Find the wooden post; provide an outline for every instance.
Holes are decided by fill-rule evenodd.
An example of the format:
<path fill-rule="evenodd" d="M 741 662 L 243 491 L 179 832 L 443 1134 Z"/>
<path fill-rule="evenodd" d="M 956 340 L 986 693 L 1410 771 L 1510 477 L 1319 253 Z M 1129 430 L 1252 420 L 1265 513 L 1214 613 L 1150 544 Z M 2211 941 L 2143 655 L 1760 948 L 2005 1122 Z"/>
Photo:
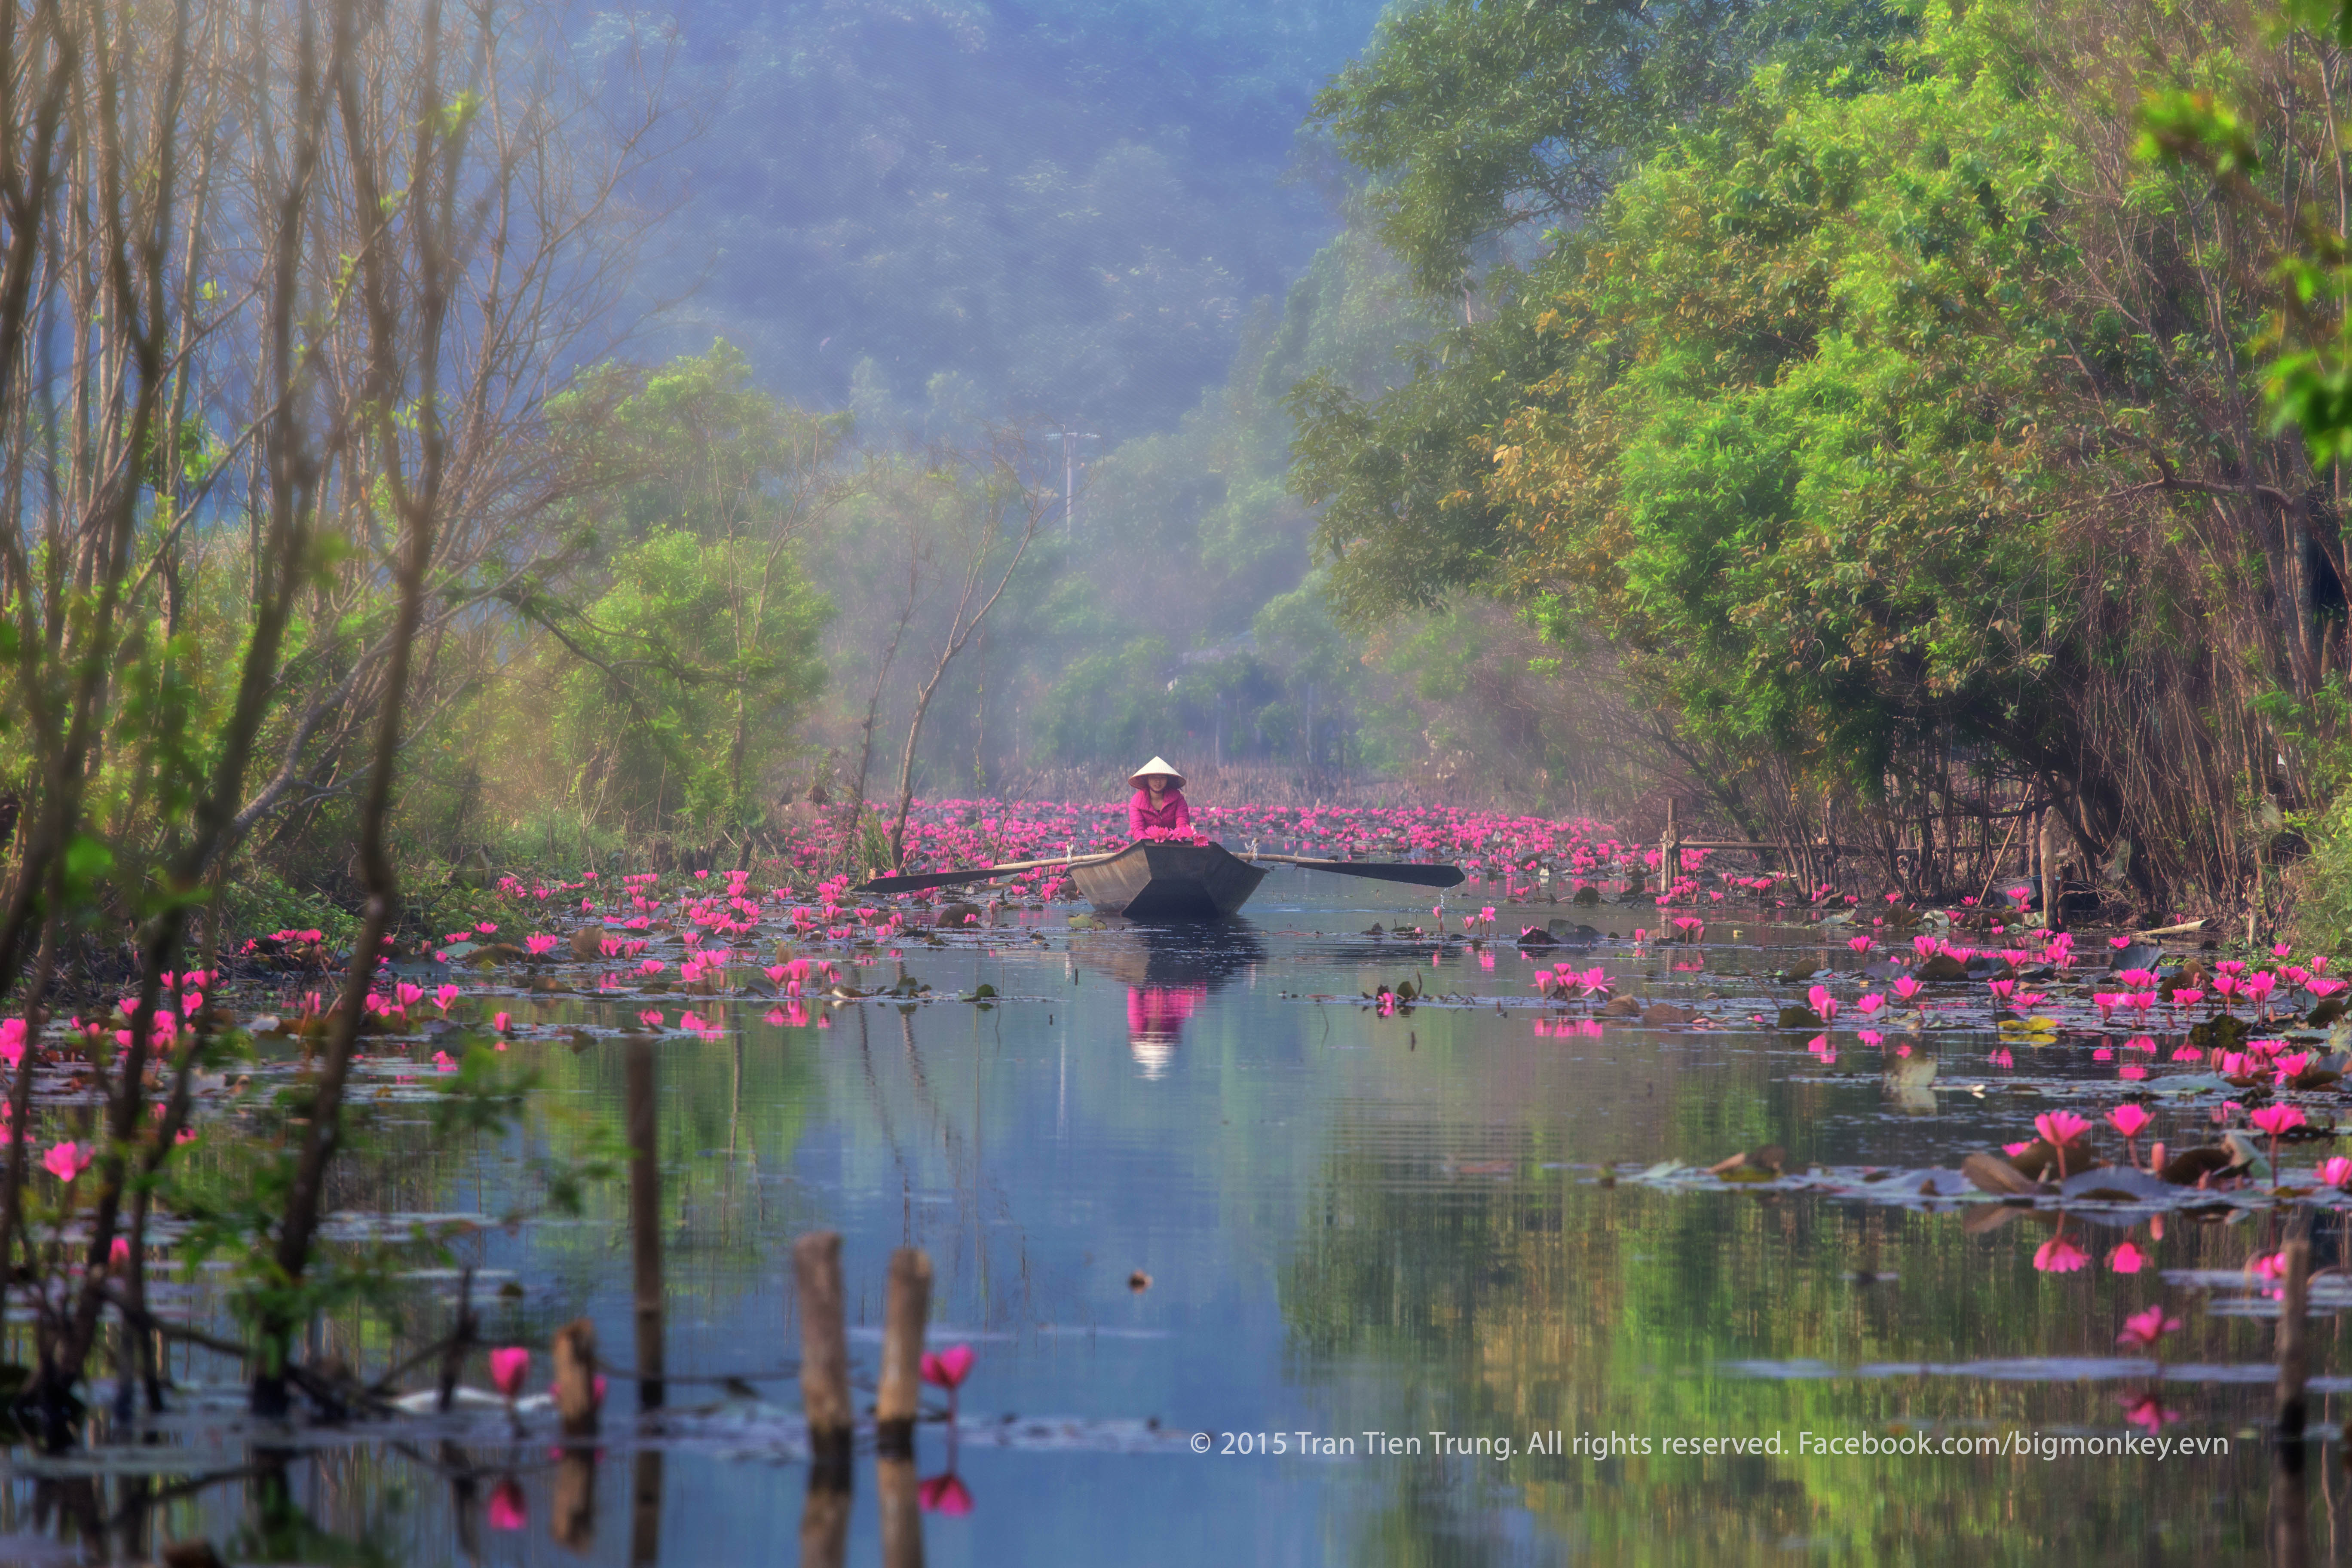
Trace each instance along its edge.
<path fill-rule="evenodd" d="M 462 1270 L 457 1311 L 450 1336 L 445 1346 L 438 1379 L 437 1409 L 446 1415 L 453 1406 L 454 1395 L 467 1361 L 478 1337 L 478 1321 L 471 1302 L 474 1271 L 470 1264 Z"/>
<path fill-rule="evenodd" d="M 844 1291 L 840 1263 L 841 1237 L 835 1232 L 819 1232 L 801 1237 L 793 1246 L 793 1267 L 801 1321 L 802 1359 L 800 1383 L 811 1447 L 810 1488 L 847 1491 L 850 1486 L 852 1432 L 855 1419 L 849 1387 Z"/>
<path fill-rule="evenodd" d="M 2271 1506 L 2272 1563 L 2277 1568 L 2305 1568 L 2309 1556 L 2307 1498 L 2305 1480 L 2306 1410 L 2305 1392 L 2308 1372 L 2305 1330 L 2310 1258 L 2309 1240 L 2300 1228 L 2286 1241 L 2283 1254 L 2284 1268 L 2277 1338 L 2276 1415 L 2273 1431 L 2274 1475 Z"/>
<path fill-rule="evenodd" d="M 851 1497 L 848 1487 L 818 1486 L 814 1471 L 803 1506 L 800 1531 L 802 1568 L 844 1568 Z"/>
<path fill-rule="evenodd" d="M 918 1248 L 900 1248 L 894 1251 L 889 1266 L 886 1297 L 883 1356 L 876 1407 L 877 1454 L 887 1457 L 911 1456 L 914 1425 L 920 1406 L 920 1362 L 927 1328 L 933 1268 L 927 1255 Z"/>
<path fill-rule="evenodd" d="M 1678 819 L 1678 804 L 1675 797 L 1668 796 L 1666 803 L 1665 826 L 1661 847 L 1661 868 L 1660 894 L 1664 895 L 1671 890 L 1681 874 L 1682 833 Z"/>
<path fill-rule="evenodd" d="M 2058 822 L 2055 813 L 2045 805 L 2042 810 L 2039 836 L 2039 848 L 2044 929 L 2053 932 L 2063 929 L 2060 905 L 2062 895 L 2057 871 L 2058 855 Z"/>
<path fill-rule="evenodd" d="M 877 1457 L 876 1468 L 881 1529 L 881 1556 L 883 1568 L 922 1568 L 924 1559 L 919 1484 L 912 1457 Z"/>
<path fill-rule="evenodd" d="M 575 1449 L 566 1451 L 559 1461 L 552 1489 L 552 1517 L 550 1532 L 558 1544 L 583 1556 L 591 1552 L 594 1545 L 596 1460 L 592 1452 Z"/>
<path fill-rule="evenodd" d="M 636 1350 L 640 1408 L 656 1409 L 664 1404 L 664 1290 L 662 1267 L 662 1222 L 657 1152 L 655 1058 L 650 1039 L 632 1039 L 626 1048 L 627 1133 L 630 1149 L 630 1195 Z"/>
<path fill-rule="evenodd" d="M 597 1362 L 593 1320 L 583 1317 L 557 1330 L 553 1338 L 554 1394 L 564 1436 L 575 1437 L 595 1435 L 599 1426 L 599 1403 L 595 1389 Z"/>
<path fill-rule="evenodd" d="M 659 1449 L 641 1449 L 635 1458 L 633 1478 L 630 1568 L 653 1568 L 658 1563 L 663 1494 L 664 1456 Z"/>

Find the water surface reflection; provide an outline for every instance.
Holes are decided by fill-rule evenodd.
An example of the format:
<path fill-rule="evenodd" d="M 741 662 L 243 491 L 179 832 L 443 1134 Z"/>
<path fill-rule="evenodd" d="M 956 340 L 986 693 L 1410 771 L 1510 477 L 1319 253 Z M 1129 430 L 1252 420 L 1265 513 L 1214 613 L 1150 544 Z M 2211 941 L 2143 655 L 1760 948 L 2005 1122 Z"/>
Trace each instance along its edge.
<path fill-rule="evenodd" d="M 1782 1144 L 1794 1160 L 1931 1165 L 2011 1135 L 2038 1097 L 1969 1087 L 1990 1042 L 1958 1032 L 1922 1039 L 1951 1069 L 1894 1098 L 1874 1071 L 1824 1068 L 1800 1035 L 1748 1026 L 1772 970 L 1834 960 L 1817 931 L 1634 953 L 1614 912 L 1591 953 L 1632 995 L 1681 1002 L 1717 1026 L 1658 1026 L 1530 1005 L 1529 975 L 1555 957 L 1365 934 L 1418 911 L 1277 875 L 1244 922 L 1207 929 L 1064 931 L 1059 911 L 969 946 L 878 954 L 849 976 L 868 991 L 912 975 L 929 990 L 831 1005 L 829 1028 L 772 1026 L 738 1002 L 719 1038 L 664 1037 L 659 1120 L 672 1310 L 666 1435 L 633 1446 L 623 1380 L 602 1458 L 489 1422 L 436 1436 L 266 1449 L 198 1397 L 100 1465 L 17 1454 L 0 1499 L 0 1555 L 135 1559 L 193 1535 L 282 1561 L 700 1563 L 788 1560 L 803 1525 L 789 1243 L 814 1227 L 842 1231 L 854 1359 L 872 1373 L 888 1250 L 919 1245 L 935 1261 L 933 1344 L 974 1347 L 953 1454 L 937 1424 L 920 1432 L 914 1485 L 927 1563 L 1355 1563 L 2236 1561 L 2259 1549 L 2265 1483 L 2258 1386 L 2227 1379 L 2267 1358 L 2260 1319 L 2210 1311 L 2164 1271 L 2237 1268 L 2279 1228 L 2258 1213 L 2130 1233 L 2151 1264 L 2128 1277 L 2103 1264 L 2121 1231 L 2084 1246 L 2094 1266 L 2058 1275 L 2033 1267 L 2053 1229 L 2041 1216 L 1604 1185 L 1599 1167 Z M 499 1215 L 520 1169 L 581 1123 L 619 1125 L 622 1047 L 610 1036 L 559 1037 L 560 1026 L 618 1025 L 641 1004 L 534 997 L 512 1052 L 544 1075 L 547 1113 L 508 1143 L 427 1153 L 421 1130 L 382 1157 L 382 1180 L 404 1208 Z M 586 1216 L 483 1225 L 449 1244 L 494 1289 L 483 1339 L 544 1345 L 554 1326 L 585 1314 L 608 1347 L 631 1342 L 625 1199 L 601 1191 Z M 2237 1439 L 2227 1457 L 2168 1461 L 1986 1455 L 1885 1460 L 1799 1453 L 1799 1435 L 2120 1434 L 2143 1375 L 2114 1371 L 2124 1316 L 2161 1300 L 2185 1317 L 2164 1394 L 2185 1433 Z M 354 1309 L 320 1323 L 317 1347 L 370 1375 L 436 1332 L 452 1304 L 446 1278 L 394 1315 Z M 881 1562 L 884 1499 L 864 1460 L 844 1526 L 848 1562 Z M 2338 1554 L 2341 1479 L 2313 1488 L 2320 1551 Z M 1778 1451 L 1675 1453 L 1669 1442 L 1777 1436 Z M 2334 1319 L 2315 1327 L 2317 1371 L 2352 1370 Z M 1386 1014 L 1360 999 L 1410 980 L 1418 1001 Z M 182 1354 L 181 1380 L 233 1382 L 235 1370 Z"/>

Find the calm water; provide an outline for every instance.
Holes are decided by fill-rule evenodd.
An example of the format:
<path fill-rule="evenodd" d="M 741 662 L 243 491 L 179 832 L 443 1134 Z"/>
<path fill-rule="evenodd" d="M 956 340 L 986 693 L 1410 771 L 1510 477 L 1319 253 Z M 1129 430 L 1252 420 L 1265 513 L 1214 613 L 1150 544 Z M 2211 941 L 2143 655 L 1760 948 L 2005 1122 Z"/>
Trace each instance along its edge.
<path fill-rule="evenodd" d="M 2095 1266 L 2059 1276 L 2032 1267 L 2052 1223 L 2011 1212 L 1602 1184 L 1601 1167 L 1719 1157 L 1768 1143 L 1828 1164 L 1938 1165 L 2025 1131 L 2045 1100 L 1982 1068 L 1990 1033 L 1928 1037 L 1946 1068 L 1935 1089 L 1898 1096 L 1854 1050 L 1825 1068 L 1797 1032 L 1556 1026 L 1530 1000 L 1528 958 L 1359 932 L 1428 919 L 1411 891 L 1280 872 L 1231 929 L 1068 932 L 1063 908 L 945 950 L 911 946 L 857 972 L 866 986 L 911 973 L 945 997 L 992 984 L 1000 1002 L 840 1005 L 824 1029 L 770 1026 L 750 1002 L 723 1004 L 723 1037 L 668 1037 L 660 1056 L 673 1373 L 735 1375 L 751 1385 L 673 1384 L 670 1436 L 640 1451 L 617 1437 L 594 1471 L 589 1530 L 554 1540 L 561 1487 L 542 1412 L 516 1442 L 493 1415 L 454 1431 L 262 1453 L 217 1399 L 163 1422 L 139 1453 L 49 1463 L 17 1455 L 0 1559 L 125 1561 L 199 1533 L 242 1555 L 305 1562 L 794 1562 L 803 1489 L 793 1384 L 772 1374 L 798 1354 L 787 1248 L 811 1228 L 843 1233 L 856 1359 L 871 1370 L 888 1250 L 923 1247 L 936 1265 L 934 1344 L 975 1348 L 953 1467 L 970 1510 L 924 1516 L 929 1563 L 2203 1563 L 2259 1556 L 2269 1470 L 2258 1433 L 2263 1374 L 2270 1328 L 2155 1272 L 2237 1268 L 2277 1234 L 2268 1215 L 2133 1232 L 2156 1268 L 2126 1279 L 2096 1263 L 2126 1231 L 2072 1224 Z M 505 1142 L 428 1152 L 413 1128 L 371 1166 L 379 1201 L 415 1211 L 500 1213 L 526 1161 L 621 1111 L 621 1047 L 553 1037 L 558 1024 L 612 1025 L 644 1005 L 565 997 L 509 1004 L 539 1029 L 512 1050 L 547 1075 L 544 1108 Z M 584 1311 L 613 1361 L 628 1360 L 628 1251 L 618 1188 L 601 1189 L 589 1215 L 468 1235 L 453 1250 L 483 1271 L 489 1339 L 534 1342 Z M 2187 1320 L 2168 1359 L 2204 1369 L 2164 1387 L 2168 1438 L 2231 1439 L 2227 1456 L 1878 1456 L 1798 1453 L 1800 1439 L 2121 1437 L 2134 1378 L 2053 1358 L 2112 1358 L 2123 1315 L 2162 1300 Z M 1628 990 L 1741 1021 L 1796 996 L 1763 973 L 1832 962 L 1818 936 L 1716 921 L 1706 948 L 1638 954 L 1612 935 L 1593 954 Z M 318 1342 L 371 1374 L 446 1316 L 443 1280 L 421 1283 L 406 1338 L 373 1315 L 322 1324 Z M 2315 1544 L 2331 1558 L 2347 1481 L 2332 1449 L 2315 1473 Z M 861 1460 L 849 1562 L 881 1561 L 872 1470 Z M 1468 1002 L 1381 1014 L 1360 994 L 1403 981 Z M 1675 1455 L 1669 1440 L 1779 1439 L 1779 1454 Z M 2319 1321 L 2317 1371 L 2351 1371 L 2333 1321 Z M 949 1473 L 941 1428 L 921 1434 L 919 1472 Z M 1641 913 L 1577 911 L 1621 936 Z M 226 1385 L 235 1370 L 194 1360 L 182 1371 Z M 616 1380 L 611 1423 L 625 1426 L 632 1385 Z"/>

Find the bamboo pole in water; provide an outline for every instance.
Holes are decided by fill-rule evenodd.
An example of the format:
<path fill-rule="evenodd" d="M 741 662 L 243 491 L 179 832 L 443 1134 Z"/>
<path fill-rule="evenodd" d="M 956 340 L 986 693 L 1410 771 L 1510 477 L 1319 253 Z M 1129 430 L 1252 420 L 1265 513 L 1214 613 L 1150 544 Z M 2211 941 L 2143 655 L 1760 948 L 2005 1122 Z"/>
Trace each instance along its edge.
<path fill-rule="evenodd" d="M 663 1495 L 664 1456 L 659 1449 L 643 1449 L 635 1458 L 633 1480 L 631 1546 L 629 1559 L 631 1568 L 652 1568 L 658 1563 Z"/>
<path fill-rule="evenodd" d="M 595 1490 L 596 1461 L 593 1453 L 574 1449 L 566 1451 L 559 1462 L 552 1488 L 551 1537 L 558 1544 L 583 1556 L 593 1550 L 595 1533 Z"/>
<path fill-rule="evenodd" d="M 2306 1384 L 2309 1371 L 2305 1330 L 2310 1258 L 2309 1240 L 2300 1228 L 2285 1243 L 2283 1258 L 2284 1268 L 2277 1337 L 2276 1414 L 2273 1432 L 2274 1468 L 2270 1522 L 2273 1568 L 2305 1568 L 2309 1559 L 2308 1509 L 2305 1484 Z"/>
<path fill-rule="evenodd" d="M 854 1413 L 849 1387 L 844 1291 L 840 1263 L 841 1238 L 836 1232 L 816 1232 L 800 1237 L 793 1246 L 793 1265 L 801 1322 L 802 1360 L 800 1383 L 812 1453 L 811 1487 L 848 1490 Z"/>
<path fill-rule="evenodd" d="M 923 1568 L 924 1555 L 919 1504 L 919 1489 L 912 1457 L 877 1458 L 876 1468 L 880 1516 L 882 1568 Z"/>
<path fill-rule="evenodd" d="M 664 1289 L 661 1247 L 661 1211 L 656 1140 L 655 1058 L 651 1041 L 640 1038 L 630 1041 L 626 1048 L 627 1137 L 630 1150 L 630 1200 L 637 1371 L 641 1409 L 657 1409 L 664 1402 Z"/>
<path fill-rule="evenodd" d="M 803 1507 L 800 1532 L 802 1568 L 844 1568 L 851 1495 L 847 1487 L 819 1486 L 813 1473 Z"/>
<path fill-rule="evenodd" d="M 877 1454 L 895 1457 L 911 1455 L 914 1423 L 919 1414 L 920 1393 L 920 1361 L 928 1321 L 932 1269 L 928 1255 L 917 1248 L 898 1248 L 892 1254 L 887 1279 L 883 1358 L 876 1409 Z"/>
<path fill-rule="evenodd" d="M 593 1320 L 583 1317 L 558 1329 L 553 1338 L 554 1395 L 565 1436 L 592 1436 L 598 1430 L 599 1414 L 595 1385 L 597 1362 Z"/>

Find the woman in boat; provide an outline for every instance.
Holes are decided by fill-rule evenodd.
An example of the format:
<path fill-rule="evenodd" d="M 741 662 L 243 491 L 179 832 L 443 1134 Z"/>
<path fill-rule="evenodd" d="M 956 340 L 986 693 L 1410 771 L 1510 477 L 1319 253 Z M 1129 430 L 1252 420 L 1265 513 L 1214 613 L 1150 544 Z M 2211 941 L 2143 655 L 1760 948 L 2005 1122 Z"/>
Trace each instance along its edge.
<path fill-rule="evenodd" d="M 1129 806 L 1131 840 L 1140 840 L 1156 832 L 1164 837 L 1191 837 L 1192 821 L 1182 790 L 1185 778 L 1162 758 L 1157 755 L 1129 776 L 1128 781 L 1135 791 Z"/>

